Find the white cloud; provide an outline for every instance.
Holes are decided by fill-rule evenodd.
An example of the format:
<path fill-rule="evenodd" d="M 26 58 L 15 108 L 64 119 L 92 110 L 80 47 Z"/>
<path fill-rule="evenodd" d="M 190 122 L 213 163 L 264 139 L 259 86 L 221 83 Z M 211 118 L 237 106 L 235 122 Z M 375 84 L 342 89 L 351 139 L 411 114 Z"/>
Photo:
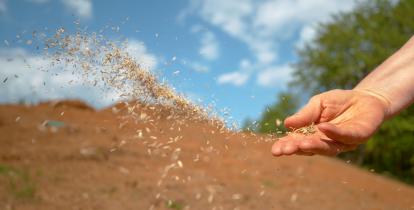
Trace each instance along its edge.
<path fill-rule="evenodd" d="M 316 35 L 316 27 L 313 25 L 308 25 L 304 27 L 303 27 L 301 31 L 300 32 L 299 39 L 296 43 L 296 47 L 302 48 L 307 43 L 308 43 L 314 39 Z"/>
<path fill-rule="evenodd" d="M 255 59 L 250 67 L 259 73 L 265 69 L 266 74 L 270 74 L 268 70 L 279 68 L 280 64 L 276 65 L 278 60 L 278 54 L 281 54 L 279 47 L 284 42 L 296 37 L 296 33 L 300 33 L 300 38 L 293 40 L 297 46 L 301 46 L 305 42 L 311 40 L 315 35 L 315 23 L 329 21 L 332 14 L 342 11 L 348 11 L 354 7 L 356 1 L 346 1 L 334 0 L 330 1 L 322 0 L 264 0 L 260 1 L 246 0 L 191 0 L 189 8 L 182 12 L 179 18 L 191 15 L 196 15 L 200 17 L 205 21 L 218 28 L 232 37 L 246 44 L 250 50 L 251 54 Z M 239 72 L 245 72 L 240 69 Z M 262 80 L 265 85 L 266 81 Z"/>
<path fill-rule="evenodd" d="M 264 39 L 265 40 L 258 41 L 260 40 L 255 40 L 250 42 L 250 46 L 254 53 L 258 62 L 258 64 L 262 64 L 264 65 L 269 64 L 275 61 L 277 57 L 277 54 L 275 49 L 274 48 L 273 44 L 268 41 Z"/>
<path fill-rule="evenodd" d="M 246 83 L 249 77 L 249 75 L 248 73 L 235 71 L 235 72 L 226 73 L 219 76 L 217 80 L 218 83 L 221 84 L 230 84 L 236 86 L 240 86 Z"/>
<path fill-rule="evenodd" d="M 252 65 L 250 61 L 251 60 L 245 59 L 243 59 L 239 62 L 241 63 L 239 64 L 241 69 L 246 70 L 247 70 L 252 67 Z"/>
<path fill-rule="evenodd" d="M 148 52 L 148 51 L 145 45 L 142 41 L 135 40 L 133 39 L 134 40 L 129 40 L 126 50 L 130 56 L 131 56 L 143 67 L 150 70 L 156 68 L 157 64 L 158 64 L 156 56 Z"/>
<path fill-rule="evenodd" d="M 98 107 L 102 107 L 110 104 L 120 99 L 119 95 L 112 91 L 104 91 L 104 87 L 94 86 L 84 81 L 80 72 L 74 73 L 66 69 L 71 67 L 56 66 L 52 67 L 50 65 L 51 59 L 35 55 L 30 54 L 25 50 L 21 48 L 0 48 L 0 83 L 0 103 L 15 103 L 20 101 L 24 101 L 33 103 L 45 100 L 72 98 L 81 99 Z"/>
<path fill-rule="evenodd" d="M 217 82 L 219 84 L 230 84 L 236 86 L 240 86 L 246 83 L 250 77 L 253 69 L 255 68 L 252 64 L 250 60 L 246 59 L 242 59 L 239 63 L 239 70 L 219 75 Z"/>
<path fill-rule="evenodd" d="M 292 70 L 291 66 L 287 65 L 283 65 L 281 66 L 276 66 L 268 68 L 263 71 L 259 72 L 257 78 L 257 82 L 260 86 L 267 87 L 282 87 L 288 83 L 290 81 Z"/>
<path fill-rule="evenodd" d="M 199 52 L 205 59 L 210 60 L 214 60 L 218 58 L 219 54 L 219 45 L 217 40 L 215 36 L 212 32 L 208 31 L 204 33 L 201 40 L 201 46 Z"/>
<path fill-rule="evenodd" d="M 6 0 L 0 0 L 0 13 L 6 13 L 7 11 L 7 5 L 6 2 L 7 4 Z"/>
<path fill-rule="evenodd" d="M 244 18 L 253 13 L 252 1 L 248 0 L 228 0 L 224 1 L 220 0 L 210 0 L 202 1 L 193 1 L 196 9 L 197 7 L 201 9 L 200 13 L 203 18 L 212 24 L 221 27 L 225 31 L 230 34 L 236 36 L 245 31 L 245 27 Z"/>
<path fill-rule="evenodd" d="M 187 65 L 193 70 L 201 73 L 205 73 L 209 71 L 209 68 L 207 66 L 197 62 L 186 62 L 186 66 Z"/>
<path fill-rule="evenodd" d="M 201 34 L 201 45 L 199 49 L 199 53 L 204 59 L 209 60 L 214 60 L 218 58 L 220 54 L 219 43 L 214 33 L 210 31 L 202 25 L 196 24 L 191 27 L 190 31 L 195 34 Z"/>
<path fill-rule="evenodd" d="M 256 28 L 260 29 L 261 33 L 270 34 L 279 33 L 279 37 L 287 33 L 289 35 L 291 30 L 297 28 L 302 28 L 307 25 L 317 22 L 329 20 L 332 13 L 349 10 L 354 6 L 355 1 L 343 1 L 335 0 L 337 1 L 315 0 L 280 0 L 276 1 L 266 1 L 258 6 L 256 15 L 253 19 L 253 23 Z"/>
<path fill-rule="evenodd" d="M 93 74 L 89 74 L 85 77 L 84 72 L 71 65 L 58 64 L 50 65 L 54 60 L 49 57 L 43 57 L 39 55 L 34 55 L 21 48 L 0 48 L 0 103 L 15 103 L 20 101 L 37 102 L 47 100 L 73 98 L 84 100 L 98 107 L 106 106 L 122 99 L 122 92 L 118 91 L 114 88 L 111 88 L 96 78 Z M 155 68 L 157 63 L 156 57 L 148 52 L 143 42 L 134 40 L 128 43 L 127 51 L 141 64 L 149 68 Z M 98 84 L 93 84 L 96 79 Z M 121 90 L 126 92 L 129 90 Z"/>
<path fill-rule="evenodd" d="M 63 4 L 71 11 L 81 18 L 90 18 L 92 15 L 92 1 L 90 0 L 62 0 Z"/>

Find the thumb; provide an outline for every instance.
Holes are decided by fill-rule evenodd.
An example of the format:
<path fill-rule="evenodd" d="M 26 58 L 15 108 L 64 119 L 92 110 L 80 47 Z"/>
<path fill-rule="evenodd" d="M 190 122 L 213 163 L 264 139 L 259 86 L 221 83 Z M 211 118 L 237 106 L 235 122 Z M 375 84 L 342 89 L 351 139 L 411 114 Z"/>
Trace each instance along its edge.
<path fill-rule="evenodd" d="M 329 138 L 342 143 L 347 144 L 359 144 L 367 140 L 373 133 L 373 131 L 371 131 L 363 125 L 358 123 L 349 123 L 349 122 L 339 126 L 332 123 L 326 122 L 324 123 L 318 124 L 318 129 L 323 133 Z"/>
<path fill-rule="evenodd" d="M 314 122 L 315 122 L 320 118 L 321 112 L 321 105 L 320 98 L 317 96 L 313 96 L 310 100 L 300 111 L 293 115 L 285 119 L 284 123 L 286 128 L 300 128 L 309 125 Z"/>

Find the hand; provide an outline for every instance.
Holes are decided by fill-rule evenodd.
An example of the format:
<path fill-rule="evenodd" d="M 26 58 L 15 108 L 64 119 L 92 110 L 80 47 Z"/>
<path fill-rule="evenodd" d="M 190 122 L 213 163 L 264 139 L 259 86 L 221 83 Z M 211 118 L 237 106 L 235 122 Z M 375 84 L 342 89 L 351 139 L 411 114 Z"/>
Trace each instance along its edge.
<path fill-rule="evenodd" d="M 274 143 L 272 150 L 273 156 L 290 155 L 294 154 L 305 155 L 310 155 L 317 154 L 331 156 L 337 155 L 338 153 L 355 149 L 358 145 L 367 141 L 375 132 L 384 120 L 387 114 L 388 102 L 374 93 L 369 91 L 361 90 L 332 90 L 312 97 L 308 104 L 296 114 L 287 118 L 284 123 L 286 128 L 297 129 L 314 123 L 316 128 L 316 132 L 309 135 L 291 133 Z"/>

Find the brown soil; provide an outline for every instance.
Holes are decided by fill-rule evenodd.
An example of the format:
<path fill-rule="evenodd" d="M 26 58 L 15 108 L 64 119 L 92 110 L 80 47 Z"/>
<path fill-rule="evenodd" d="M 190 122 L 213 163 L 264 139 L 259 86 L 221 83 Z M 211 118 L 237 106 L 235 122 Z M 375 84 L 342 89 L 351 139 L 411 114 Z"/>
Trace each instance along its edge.
<path fill-rule="evenodd" d="M 181 125 L 174 119 L 169 119 L 159 107 L 137 109 L 141 113 L 145 113 L 143 117 L 150 116 L 155 120 L 146 121 L 129 119 L 121 107 L 96 111 L 81 102 L 73 102 L 43 103 L 35 106 L 13 105 L 0 105 L 0 209 L 152 209 L 319 209 L 364 209 L 368 210 L 387 209 L 414 209 L 414 188 L 358 168 L 338 160 L 319 156 L 311 157 L 302 157 L 298 156 L 275 158 L 270 155 L 271 142 L 263 141 L 253 135 L 229 133 L 202 122 L 187 122 Z"/>

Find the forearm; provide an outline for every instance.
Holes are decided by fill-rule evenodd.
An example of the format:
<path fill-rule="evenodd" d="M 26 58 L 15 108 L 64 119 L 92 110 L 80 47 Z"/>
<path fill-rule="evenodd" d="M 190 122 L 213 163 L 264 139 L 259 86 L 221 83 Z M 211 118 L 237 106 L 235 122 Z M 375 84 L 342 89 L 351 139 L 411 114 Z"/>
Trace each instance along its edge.
<path fill-rule="evenodd" d="M 364 91 L 377 97 L 383 101 L 386 106 L 386 117 L 390 117 L 395 115 L 405 108 L 412 104 L 414 101 L 414 35 L 406 44 L 383 63 L 379 66 L 360 82 L 355 88 L 355 90 Z"/>

